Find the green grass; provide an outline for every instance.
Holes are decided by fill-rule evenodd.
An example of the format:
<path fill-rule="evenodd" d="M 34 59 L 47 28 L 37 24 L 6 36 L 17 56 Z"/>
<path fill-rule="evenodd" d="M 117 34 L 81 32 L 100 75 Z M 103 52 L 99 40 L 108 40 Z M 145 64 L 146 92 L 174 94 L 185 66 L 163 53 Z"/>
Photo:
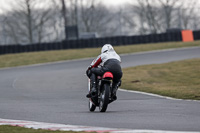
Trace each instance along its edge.
<path fill-rule="evenodd" d="M 184 99 L 189 99 L 200 100 L 200 58 L 196 58 L 198 59 L 193 59 L 181 61 L 162 64 L 158 64 L 141 66 L 134 67 L 123 69 L 122 89 L 123 88 L 130 90 L 133 90 L 146 92 L 151 93 L 177 98 Z"/>
<path fill-rule="evenodd" d="M 33 52 L 27 53 L 12 54 L 0 55 L 0 68 L 11 67 L 26 65 L 34 64 L 51 62 L 67 60 L 77 59 L 81 58 L 94 57 L 100 54 L 101 48 L 88 48 L 86 49 L 74 49 L 54 51 Z M 200 46 L 200 41 L 196 41 L 192 42 L 188 42 L 186 43 L 180 42 L 160 43 L 152 44 L 146 44 L 134 45 L 118 46 L 114 47 L 116 51 L 120 54 L 128 53 L 132 53 L 144 51 L 158 50 L 163 49 L 176 48 L 187 47 L 196 46 Z"/>
<path fill-rule="evenodd" d="M 85 132 L 80 132 L 66 131 L 54 131 L 46 130 L 38 129 L 38 130 L 27 128 L 14 126 L 4 125 L 0 125 L 0 133 L 87 133 Z M 92 132 L 90 133 L 94 133 L 96 132 Z"/>

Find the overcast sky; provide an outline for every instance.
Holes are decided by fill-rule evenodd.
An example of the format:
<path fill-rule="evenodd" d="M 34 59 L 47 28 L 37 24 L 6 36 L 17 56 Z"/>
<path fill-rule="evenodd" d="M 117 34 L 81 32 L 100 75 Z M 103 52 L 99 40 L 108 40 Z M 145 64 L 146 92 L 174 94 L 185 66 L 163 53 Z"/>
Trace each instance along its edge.
<path fill-rule="evenodd" d="M 134 0 L 101 0 L 102 2 L 109 6 L 121 6 L 126 3 L 133 3 L 134 1 L 137 2 Z M 16 0 L 0 0 L 0 14 L 5 13 L 5 11 L 11 10 L 10 6 L 11 7 L 9 4 L 14 1 Z M 200 6 L 199 2 L 200 4 L 200 1 L 198 0 L 196 2 L 198 1 L 198 6 L 199 4 L 198 8 Z M 181 0 L 187 2 L 191 0 Z"/>
<path fill-rule="evenodd" d="M 100 0 L 104 2 L 102 3 L 105 3 L 109 6 L 113 5 L 114 6 L 120 6 L 124 4 L 125 3 L 132 1 L 133 0 Z M 0 0 L 0 14 L 1 14 L 8 10 L 11 10 L 9 3 L 12 1 L 15 1 L 13 0 Z"/>

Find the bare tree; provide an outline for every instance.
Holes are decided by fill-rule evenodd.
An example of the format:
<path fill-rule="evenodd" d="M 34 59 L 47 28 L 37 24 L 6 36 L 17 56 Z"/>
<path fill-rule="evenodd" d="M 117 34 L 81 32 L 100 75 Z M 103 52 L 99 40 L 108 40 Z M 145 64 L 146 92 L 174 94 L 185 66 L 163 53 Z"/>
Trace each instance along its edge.
<path fill-rule="evenodd" d="M 172 13 L 174 9 L 180 7 L 181 5 L 181 1 L 179 0 L 159 0 L 160 3 L 162 8 L 163 8 L 164 12 L 166 27 L 166 29 L 172 28 L 171 24 L 172 22 L 172 17 L 173 19 Z"/>
<path fill-rule="evenodd" d="M 144 10 L 146 13 L 145 12 L 147 20 L 151 33 L 157 33 L 159 29 L 158 19 L 159 20 L 158 18 L 157 20 L 158 13 L 157 15 L 158 11 L 157 8 L 153 6 L 152 7 L 152 3 L 156 3 L 155 2 L 154 0 L 149 1 L 151 0 L 145 0 L 146 4 L 146 10 Z"/>
<path fill-rule="evenodd" d="M 191 24 L 191 20 L 192 22 L 195 17 L 195 14 L 197 14 L 197 12 L 195 12 L 196 6 L 197 5 L 198 5 L 196 0 L 191 0 L 188 2 L 189 1 L 184 2 L 182 8 L 181 6 L 179 10 L 180 12 L 180 16 L 182 21 L 183 27 L 184 29 L 188 29 L 190 24 Z"/>
<path fill-rule="evenodd" d="M 62 6 L 61 13 L 64 21 L 64 25 L 66 26 L 73 25 L 77 25 L 78 21 L 77 23 L 78 19 L 78 5 L 79 7 L 78 2 L 78 0 L 66 0 L 68 1 L 64 0 L 60 0 L 60 2 Z M 56 3 L 55 1 L 57 0 L 54 0 L 55 4 Z"/>
<path fill-rule="evenodd" d="M 70 21 L 70 25 L 77 25 L 78 23 L 78 16 L 79 18 L 78 14 L 79 2 L 78 0 L 70 0 L 69 3 L 70 4 L 69 9 L 68 11 L 70 16 L 69 15 Z"/>
<path fill-rule="evenodd" d="M 191 25 L 191 29 L 195 30 L 199 30 L 200 28 L 200 24 L 199 26 L 200 20 L 200 13 L 199 15 L 200 9 L 198 8 L 196 8 L 195 13 L 195 15 L 193 15 L 192 20 L 191 22 L 190 20 Z"/>
<path fill-rule="evenodd" d="M 100 34 L 103 33 L 102 35 L 104 34 L 108 27 L 106 26 L 110 25 L 108 23 L 112 20 L 112 16 L 109 10 L 102 4 L 99 1 L 95 0 L 88 0 L 87 3 L 85 3 L 81 2 L 81 8 L 80 6 L 81 11 L 80 16 L 81 14 L 81 22 L 82 20 L 81 27 L 82 27 L 81 30 L 83 32 L 99 32 Z"/>
<path fill-rule="evenodd" d="M 62 14 L 64 21 L 64 26 L 67 26 L 67 20 L 66 11 L 66 7 L 65 0 L 61 0 L 62 6 Z"/>
<path fill-rule="evenodd" d="M 145 15 L 146 17 L 146 12 L 144 11 L 145 7 L 144 3 L 143 3 L 140 1 L 138 1 L 139 6 L 133 6 L 133 11 L 137 16 L 139 20 L 139 33 L 142 35 L 146 33 L 147 32 L 147 28 L 145 28 L 145 23 L 146 19 Z"/>
<path fill-rule="evenodd" d="M 139 35 L 137 34 L 143 35 L 147 33 L 148 32 L 148 28 L 146 18 L 146 11 L 143 11 L 147 9 L 146 8 L 145 1 L 143 0 L 144 1 L 140 0 L 137 0 L 137 4 L 136 5 L 133 0 L 133 3 L 125 5 L 124 10 L 123 16 L 124 20 L 129 26 L 128 26 L 130 31 L 133 31 L 130 33 L 134 34 Z"/>
<path fill-rule="evenodd" d="M 50 20 L 53 16 L 52 14 L 52 10 L 50 8 L 46 7 L 42 9 L 36 7 L 40 4 L 45 4 L 45 1 L 41 2 L 37 0 L 19 0 L 14 2 L 13 5 L 13 11 L 9 12 L 7 18 L 8 18 L 7 22 L 7 27 L 6 29 L 10 36 L 11 42 L 14 43 L 21 44 L 26 43 L 24 44 L 31 43 L 39 43 L 43 41 L 48 40 L 49 33 L 46 29 L 45 26 L 49 26 Z"/>
<path fill-rule="evenodd" d="M 137 0 L 137 5 L 135 5 L 135 3 L 128 7 L 130 9 L 131 9 L 132 14 L 130 14 L 129 17 L 127 17 L 126 21 L 131 24 L 132 23 L 134 22 L 135 27 L 137 27 L 139 33 L 142 34 L 154 33 L 158 33 L 162 31 L 161 24 L 162 19 L 160 13 L 159 15 L 160 9 L 160 8 L 156 6 L 155 5 L 157 4 L 153 4 L 157 1 L 155 0 Z M 133 18 L 135 19 L 130 19 Z M 132 15 L 132 18 L 131 16 Z"/>
<path fill-rule="evenodd" d="M 3 16 L 5 15 L 0 15 L 0 44 L 6 44 L 7 42 L 7 36 L 5 26 L 7 21 L 7 17 Z"/>

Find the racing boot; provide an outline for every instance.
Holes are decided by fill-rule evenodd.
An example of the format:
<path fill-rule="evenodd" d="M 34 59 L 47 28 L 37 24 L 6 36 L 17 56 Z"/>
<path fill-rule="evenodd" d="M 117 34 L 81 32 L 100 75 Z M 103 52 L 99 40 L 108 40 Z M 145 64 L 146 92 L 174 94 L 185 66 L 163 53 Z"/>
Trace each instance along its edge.
<path fill-rule="evenodd" d="M 97 95 L 96 84 L 97 83 L 93 82 L 91 88 L 91 92 L 90 90 L 89 94 L 86 95 L 87 98 L 91 98 L 96 96 Z"/>
<path fill-rule="evenodd" d="M 121 86 L 121 80 L 117 83 L 113 83 L 112 88 L 112 92 L 111 97 L 113 101 L 116 100 L 117 100 L 117 98 L 116 94 L 119 86 Z"/>
<path fill-rule="evenodd" d="M 112 86 L 112 90 L 111 97 L 113 101 L 116 100 L 117 100 L 117 98 L 116 93 L 118 88 L 116 84 L 113 84 Z"/>

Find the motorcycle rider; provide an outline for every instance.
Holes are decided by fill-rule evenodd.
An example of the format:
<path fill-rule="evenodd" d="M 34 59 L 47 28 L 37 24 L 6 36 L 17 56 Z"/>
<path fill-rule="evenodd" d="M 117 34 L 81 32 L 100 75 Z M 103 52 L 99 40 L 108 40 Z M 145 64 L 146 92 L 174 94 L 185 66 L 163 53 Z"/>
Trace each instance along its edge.
<path fill-rule="evenodd" d="M 104 73 L 109 71 L 110 72 L 113 74 L 113 82 L 111 92 L 111 97 L 115 97 L 116 100 L 117 96 L 116 98 L 116 92 L 121 83 L 121 79 L 123 74 L 122 72 L 121 65 L 121 59 L 120 57 L 115 51 L 111 44 L 106 44 L 102 47 L 101 52 L 101 54 L 96 58 L 88 68 L 86 72 L 87 76 L 90 78 L 91 82 L 92 89 L 91 90 L 86 96 L 88 98 L 90 98 L 96 95 L 97 90 L 97 86 L 96 81 L 97 76 L 103 76 Z"/>

